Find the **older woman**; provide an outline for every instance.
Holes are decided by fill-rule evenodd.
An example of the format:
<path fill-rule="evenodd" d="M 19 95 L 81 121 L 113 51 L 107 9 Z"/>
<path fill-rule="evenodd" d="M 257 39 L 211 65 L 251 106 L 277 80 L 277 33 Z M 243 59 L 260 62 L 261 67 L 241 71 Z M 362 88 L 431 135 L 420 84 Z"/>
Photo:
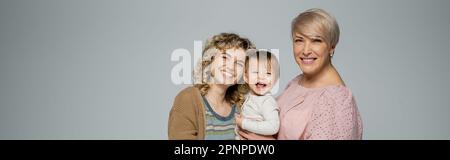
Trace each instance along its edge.
<path fill-rule="evenodd" d="M 345 86 L 344 82 L 335 68 L 332 64 L 332 57 L 334 56 L 335 48 L 339 40 L 339 27 L 334 17 L 330 15 L 322 9 L 310 9 L 298 15 L 292 22 L 291 30 L 292 34 L 294 57 L 302 72 L 302 73 L 291 80 L 286 88 L 277 100 L 280 110 L 280 129 L 277 137 L 269 137 L 241 131 L 241 136 L 248 139 L 292 139 L 305 140 L 326 139 L 330 140 L 347 139 L 362 139 L 362 124 L 360 115 L 353 96 L 350 90 Z"/>
<path fill-rule="evenodd" d="M 243 69 L 246 55 L 245 50 L 254 48 L 253 44 L 247 39 L 232 33 L 224 33 L 214 36 L 207 41 L 202 58 L 194 71 L 195 85 L 182 90 L 176 97 L 169 116 L 168 129 L 168 133 L 169 139 L 195 139 L 218 140 L 235 139 L 235 116 L 236 110 L 240 108 L 244 100 L 244 96 L 249 90 L 242 84 L 237 84 L 243 74 Z"/>

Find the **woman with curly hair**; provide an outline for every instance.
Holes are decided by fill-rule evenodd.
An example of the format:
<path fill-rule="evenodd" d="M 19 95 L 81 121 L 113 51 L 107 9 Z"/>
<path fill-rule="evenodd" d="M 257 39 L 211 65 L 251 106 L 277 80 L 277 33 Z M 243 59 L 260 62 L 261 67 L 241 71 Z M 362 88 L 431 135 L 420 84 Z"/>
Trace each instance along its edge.
<path fill-rule="evenodd" d="M 207 41 L 202 53 L 202 58 L 199 62 L 194 70 L 194 85 L 181 91 L 176 97 L 169 115 L 168 130 L 168 135 L 169 139 L 176 139 L 221 140 L 234 139 L 236 135 L 235 130 L 236 126 L 235 119 L 235 114 L 244 101 L 244 97 L 248 90 L 244 83 L 242 83 L 242 78 L 247 50 L 256 48 L 248 39 L 240 37 L 239 35 L 231 33 L 222 33 L 212 37 Z"/>

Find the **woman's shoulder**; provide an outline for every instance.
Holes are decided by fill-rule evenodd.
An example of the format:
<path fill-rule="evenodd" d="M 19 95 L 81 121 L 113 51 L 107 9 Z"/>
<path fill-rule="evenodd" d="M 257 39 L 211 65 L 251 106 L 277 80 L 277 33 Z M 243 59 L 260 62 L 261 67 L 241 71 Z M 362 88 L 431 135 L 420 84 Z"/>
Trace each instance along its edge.
<path fill-rule="evenodd" d="M 173 108 L 180 108 L 195 107 L 195 106 L 189 104 L 197 104 L 197 103 L 191 103 L 199 100 L 201 95 L 199 89 L 193 86 L 192 86 L 185 88 L 178 93 L 175 98 Z"/>
<path fill-rule="evenodd" d="M 314 109 L 312 113 L 311 122 L 312 124 L 309 130 L 311 136 L 308 138 L 313 139 L 361 139 L 362 133 L 362 121 L 354 99 L 350 89 L 345 86 L 342 85 L 338 86 L 327 87 L 316 103 L 317 105 Z"/>
<path fill-rule="evenodd" d="M 288 88 L 296 86 L 298 81 L 299 81 L 299 80 L 301 76 L 302 75 L 298 75 L 296 76 L 289 81 L 288 82 L 286 86 L 287 87 L 285 87 L 283 92 L 285 92 Z"/>
<path fill-rule="evenodd" d="M 353 96 L 351 91 L 347 86 L 343 85 L 334 85 L 326 87 L 325 87 L 324 91 L 324 95 L 335 98 L 344 98 Z"/>
<path fill-rule="evenodd" d="M 303 74 L 300 74 L 298 75 L 293 78 L 288 82 L 288 86 L 290 86 L 294 84 L 297 84 L 300 79 L 302 75 Z"/>
<path fill-rule="evenodd" d="M 335 85 L 333 86 L 325 87 L 322 93 L 319 97 L 319 106 L 328 107 L 332 107 L 339 110 L 344 109 L 350 107 L 354 107 L 355 105 L 355 101 L 352 93 L 350 89 L 344 85 Z"/>
<path fill-rule="evenodd" d="M 193 95 L 200 94 L 200 92 L 198 88 L 193 86 L 188 86 L 190 87 L 187 87 L 182 90 L 178 93 L 176 97 L 192 97 Z"/>
<path fill-rule="evenodd" d="M 324 98 L 336 101 L 341 101 L 351 99 L 353 98 L 353 96 L 352 92 L 347 86 L 343 85 L 335 85 L 324 88 L 324 89 L 321 97 Z"/>

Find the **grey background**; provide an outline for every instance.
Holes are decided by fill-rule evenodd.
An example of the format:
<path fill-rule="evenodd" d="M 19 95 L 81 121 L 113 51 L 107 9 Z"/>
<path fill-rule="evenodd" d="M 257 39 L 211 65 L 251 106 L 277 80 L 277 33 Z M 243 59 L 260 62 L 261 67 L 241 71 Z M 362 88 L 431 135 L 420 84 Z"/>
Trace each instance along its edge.
<path fill-rule="evenodd" d="M 280 88 L 284 88 L 287 82 L 300 72 L 292 57 L 290 34 L 290 21 L 300 12 L 313 7 L 323 8 L 334 15 L 340 25 L 342 34 L 333 62 L 356 97 L 364 124 L 364 139 L 450 139 L 450 84 L 449 62 L 450 22 L 450 0 L 396 0 L 286 1 L 251 1 L 229 0 L 215 1 L 203 0 L 199 1 L 77 0 L 0 0 L 0 139 L 167 139 L 167 119 L 174 95 L 188 85 L 176 85 L 171 82 L 170 75 L 172 67 L 179 63 L 170 61 L 171 52 L 178 48 L 185 48 L 193 52 L 194 40 L 202 40 L 221 32 L 236 32 L 251 39 L 260 48 L 279 48 L 282 67 Z"/>

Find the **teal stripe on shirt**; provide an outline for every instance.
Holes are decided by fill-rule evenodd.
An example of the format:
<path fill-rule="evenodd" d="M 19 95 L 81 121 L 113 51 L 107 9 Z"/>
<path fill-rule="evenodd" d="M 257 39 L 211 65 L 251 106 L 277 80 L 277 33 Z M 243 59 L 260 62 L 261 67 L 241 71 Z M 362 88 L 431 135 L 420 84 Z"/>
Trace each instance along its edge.
<path fill-rule="evenodd" d="M 232 105 L 232 109 L 229 115 L 225 117 L 219 115 L 215 112 L 214 111 L 206 99 L 202 96 L 205 105 L 206 113 L 206 127 L 205 140 L 234 140 L 236 135 L 235 133 L 235 129 L 236 125 L 235 122 L 234 115 L 236 112 L 236 107 Z"/>

